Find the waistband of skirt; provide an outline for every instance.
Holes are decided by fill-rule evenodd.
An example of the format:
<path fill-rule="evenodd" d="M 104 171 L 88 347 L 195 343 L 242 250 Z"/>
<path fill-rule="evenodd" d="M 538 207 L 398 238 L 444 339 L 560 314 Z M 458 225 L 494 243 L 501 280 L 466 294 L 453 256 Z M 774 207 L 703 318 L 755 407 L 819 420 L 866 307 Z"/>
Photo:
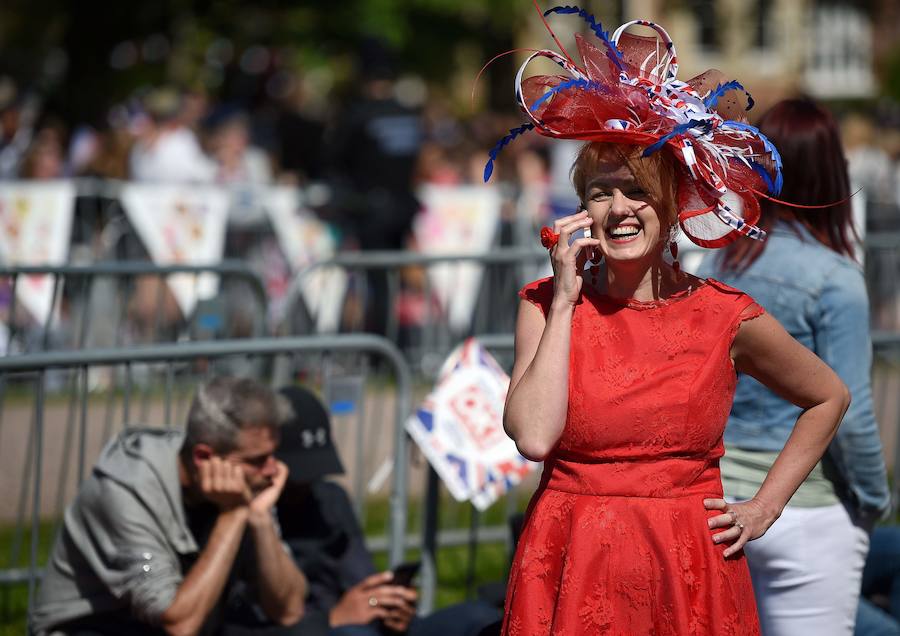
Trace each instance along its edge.
<path fill-rule="evenodd" d="M 722 497 L 722 487 L 718 458 L 674 458 L 641 459 L 617 461 L 588 462 L 556 457 L 545 461 L 541 484 L 544 488 L 582 495 L 634 497 L 669 498 L 693 496 Z"/>

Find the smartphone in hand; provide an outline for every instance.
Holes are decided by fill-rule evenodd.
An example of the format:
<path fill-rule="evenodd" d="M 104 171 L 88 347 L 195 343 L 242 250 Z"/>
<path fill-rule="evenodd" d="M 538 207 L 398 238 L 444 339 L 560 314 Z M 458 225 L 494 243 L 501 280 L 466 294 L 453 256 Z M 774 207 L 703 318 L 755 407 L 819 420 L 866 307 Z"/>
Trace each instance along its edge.
<path fill-rule="evenodd" d="M 412 581 L 418 572 L 421 566 L 421 561 L 417 561 L 415 562 L 406 562 L 399 565 L 393 569 L 393 577 L 391 581 L 391 585 L 397 585 L 405 587 L 412 587 Z"/>

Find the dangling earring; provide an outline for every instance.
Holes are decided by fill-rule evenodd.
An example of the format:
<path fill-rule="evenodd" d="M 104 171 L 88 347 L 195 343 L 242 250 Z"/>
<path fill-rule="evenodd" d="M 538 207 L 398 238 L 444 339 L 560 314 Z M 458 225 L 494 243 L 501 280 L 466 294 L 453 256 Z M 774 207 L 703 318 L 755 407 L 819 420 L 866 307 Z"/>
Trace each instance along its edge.
<path fill-rule="evenodd" d="M 672 266 L 675 273 L 676 281 L 681 277 L 681 268 L 678 259 L 677 229 L 677 226 L 673 226 L 670 232 L 670 237 L 669 250 L 673 260 Z"/>
<path fill-rule="evenodd" d="M 591 277 L 591 283 L 594 288 L 598 288 L 600 280 L 600 265 L 602 261 L 602 255 L 596 247 L 591 247 L 589 257 Z"/>
<path fill-rule="evenodd" d="M 676 241 L 672 241 L 669 246 L 670 252 L 672 256 L 673 260 L 673 268 L 677 276 L 679 276 L 681 272 L 680 265 L 679 261 L 677 260 L 678 252 L 678 245 Z"/>

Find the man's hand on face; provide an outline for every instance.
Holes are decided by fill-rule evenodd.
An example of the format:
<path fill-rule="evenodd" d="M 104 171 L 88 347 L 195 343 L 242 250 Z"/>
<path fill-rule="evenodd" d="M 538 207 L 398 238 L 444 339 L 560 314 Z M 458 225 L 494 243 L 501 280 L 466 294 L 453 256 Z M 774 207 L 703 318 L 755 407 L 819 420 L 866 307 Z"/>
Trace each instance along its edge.
<path fill-rule="evenodd" d="M 214 504 L 223 512 L 246 506 L 251 502 L 251 492 L 247 485 L 242 466 L 213 455 L 207 459 L 197 462 L 200 492 L 203 497 Z"/>
<path fill-rule="evenodd" d="M 406 631 L 415 613 L 415 604 L 418 595 L 414 589 L 390 584 L 394 574 L 388 571 L 372 575 L 347 591 L 332 609 L 329 616 L 331 627 L 337 627 L 342 625 L 365 624 L 380 618 L 388 628 L 400 632 Z"/>
<path fill-rule="evenodd" d="M 283 489 L 287 479 L 289 471 L 285 463 L 278 461 L 276 463 L 276 473 L 272 479 L 272 483 L 267 487 L 255 494 L 250 502 L 251 513 L 256 515 L 267 514 L 275 505 Z"/>

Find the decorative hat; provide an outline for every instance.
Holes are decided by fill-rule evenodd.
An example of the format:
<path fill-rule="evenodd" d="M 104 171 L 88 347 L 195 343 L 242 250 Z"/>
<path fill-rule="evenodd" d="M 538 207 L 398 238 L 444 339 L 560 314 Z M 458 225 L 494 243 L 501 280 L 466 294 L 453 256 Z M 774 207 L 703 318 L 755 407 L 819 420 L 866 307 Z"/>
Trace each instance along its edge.
<path fill-rule="evenodd" d="M 738 81 L 725 81 L 720 71 L 710 70 L 684 82 L 677 79 L 677 57 L 671 38 L 661 26 L 641 19 L 622 24 L 610 37 L 594 17 L 578 7 L 558 6 L 543 12 L 542 20 L 561 51 L 535 50 L 520 68 L 516 77 L 516 99 L 530 121 L 510 131 L 491 151 L 484 175 L 486 181 L 490 178 L 498 152 L 512 140 L 531 129 L 546 137 L 645 146 L 644 157 L 655 152 L 668 152 L 674 158 L 677 172 L 678 221 L 686 236 L 701 247 L 723 247 L 742 235 L 761 240 L 766 233 L 754 225 L 761 215 L 757 196 L 777 195 L 782 185 L 781 158 L 773 145 L 754 127 L 743 121 L 743 114 L 754 102 Z M 565 50 L 544 18 L 551 14 L 576 14 L 589 24 L 595 38 L 594 42 L 575 34 L 580 62 L 576 62 Z M 560 66 L 568 75 L 537 75 L 522 79 L 527 65 L 538 57 L 548 58 Z M 636 24 L 656 30 L 657 36 L 644 37 L 625 32 Z"/>

